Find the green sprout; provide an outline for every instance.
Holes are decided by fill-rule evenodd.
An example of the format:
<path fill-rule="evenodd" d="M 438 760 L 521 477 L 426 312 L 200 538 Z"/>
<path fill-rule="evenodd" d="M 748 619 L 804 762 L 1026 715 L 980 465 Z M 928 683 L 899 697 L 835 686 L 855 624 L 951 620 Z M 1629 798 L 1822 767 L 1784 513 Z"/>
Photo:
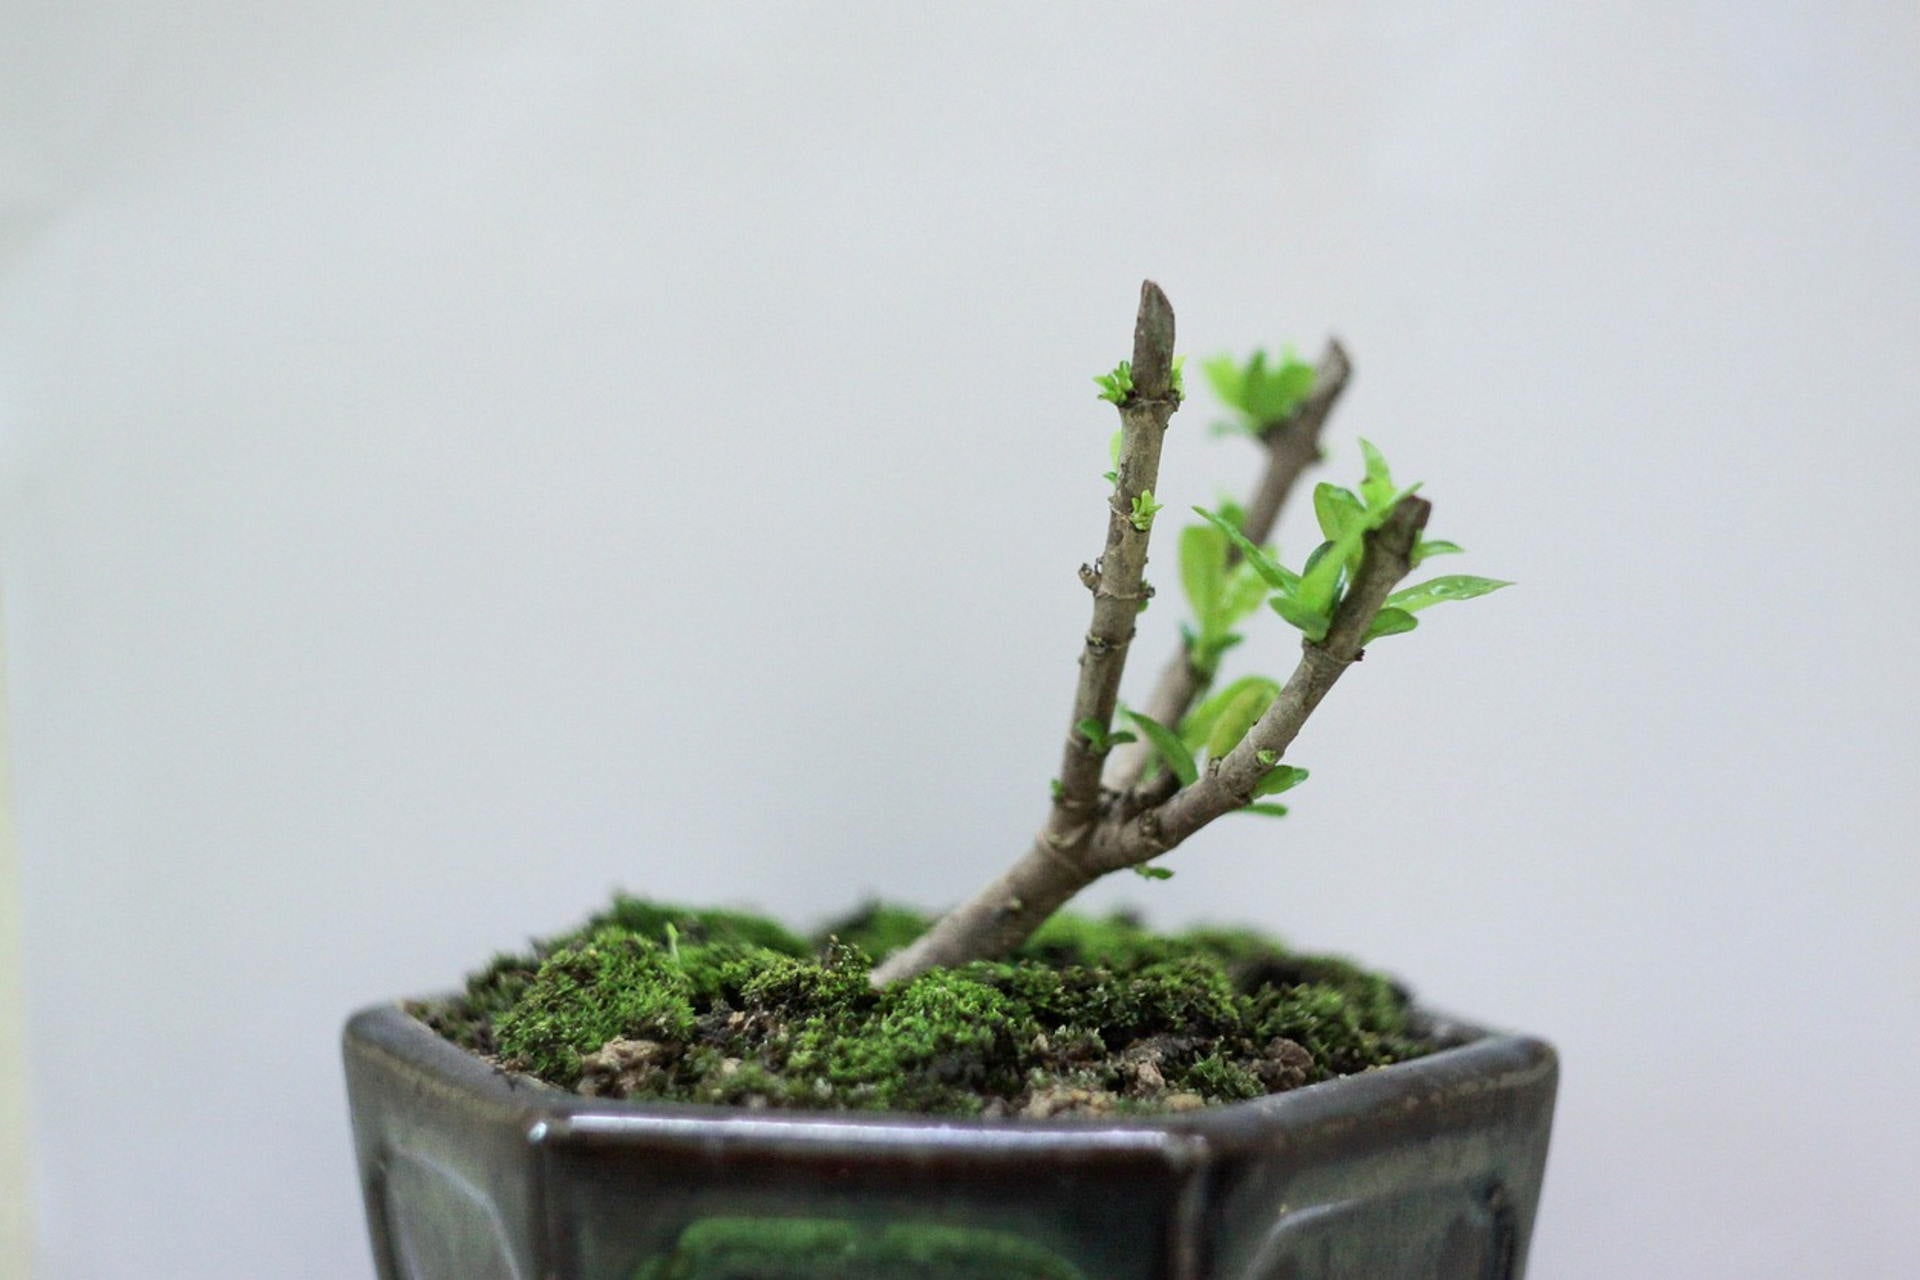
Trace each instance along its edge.
<path fill-rule="evenodd" d="M 1157 503 L 1151 490 L 1146 490 L 1133 498 L 1131 506 L 1130 522 L 1137 531 L 1144 533 L 1151 529 L 1155 514 L 1163 508 L 1163 504 Z"/>
<path fill-rule="evenodd" d="M 1324 641 L 1343 591 L 1358 572 L 1364 552 L 1366 535 L 1383 524 L 1400 500 L 1417 491 L 1418 485 L 1399 487 L 1394 483 L 1386 459 L 1374 445 L 1362 440 L 1365 473 L 1356 490 L 1322 482 L 1314 491 L 1314 511 L 1324 538 L 1297 573 L 1284 567 L 1270 552 L 1251 543 L 1225 513 L 1194 508 L 1213 530 L 1234 547 L 1270 591 L 1266 605 L 1313 643 Z M 1393 593 L 1375 617 L 1365 638 L 1369 640 L 1413 630 L 1419 623 L 1413 614 L 1443 601 L 1472 599 L 1511 584 L 1502 580 L 1451 574 Z M 1452 542 L 1421 538 L 1410 558 L 1415 565 L 1431 555 L 1458 553 L 1462 549 Z"/>
<path fill-rule="evenodd" d="M 1271 361 L 1265 350 L 1256 350 L 1243 362 L 1224 354 L 1205 361 L 1202 367 L 1217 398 L 1237 414 L 1237 420 L 1215 424 L 1215 431 L 1260 437 L 1278 423 L 1288 418 L 1314 389 L 1315 368 L 1298 357 L 1291 348 L 1285 348 L 1277 361 Z"/>
<path fill-rule="evenodd" d="M 1096 375 L 1093 379 L 1101 389 L 1097 397 L 1118 406 L 1123 404 L 1132 396 L 1134 388 L 1131 361 L 1121 360 L 1109 374 Z"/>
<path fill-rule="evenodd" d="M 1131 361 L 1122 359 L 1110 373 L 1094 376 L 1093 380 L 1101 388 L 1097 397 L 1117 406 L 1127 403 L 1135 391 Z M 1172 359 L 1169 382 L 1172 394 L 1176 401 L 1185 397 L 1184 369 L 1185 356 L 1176 356 Z"/>

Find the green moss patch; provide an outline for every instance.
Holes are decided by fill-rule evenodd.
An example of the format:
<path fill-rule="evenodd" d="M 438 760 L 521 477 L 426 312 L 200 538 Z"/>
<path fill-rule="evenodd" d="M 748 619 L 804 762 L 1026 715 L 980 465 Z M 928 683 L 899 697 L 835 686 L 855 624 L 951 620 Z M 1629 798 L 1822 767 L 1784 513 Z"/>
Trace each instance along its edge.
<path fill-rule="evenodd" d="M 1002 1232 L 913 1223 L 866 1226 L 836 1219 L 713 1217 L 688 1226 L 671 1254 L 642 1266 L 633 1280 L 897 1280 L 909 1276 L 922 1280 L 1085 1280 L 1083 1272 L 1039 1245 Z"/>
<path fill-rule="evenodd" d="M 1425 1051 L 1408 1030 L 1406 994 L 1385 979 L 1340 959 L 1298 954 L 1255 932 L 1214 929 L 1155 935 L 1130 917 L 1057 916 L 1013 959 L 933 972 L 877 992 L 867 980 L 873 962 L 913 939 L 928 919 L 899 907 L 870 907 L 809 941 L 761 917 L 731 912 L 693 911 L 623 897 L 584 926 L 492 963 L 471 977 L 461 997 L 413 1009 L 441 1034 L 505 1068 L 596 1096 L 782 1108 L 885 1110 L 1002 1117 L 1178 1110 L 1250 1098 L 1398 1061 Z"/>

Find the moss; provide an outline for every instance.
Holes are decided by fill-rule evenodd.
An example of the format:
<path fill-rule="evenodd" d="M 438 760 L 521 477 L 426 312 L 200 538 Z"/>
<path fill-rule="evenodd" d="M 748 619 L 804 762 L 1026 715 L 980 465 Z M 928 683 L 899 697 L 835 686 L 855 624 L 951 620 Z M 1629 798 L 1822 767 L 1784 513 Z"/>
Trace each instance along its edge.
<path fill-rule="evenodd" d="M 1033 1116 L 1174 1107 L 1232 1101 L 1393 1062 L 1423 1051 L 1407 1034 L 1405 994 L 1387 980 L 1342 960 L 1296 954 L 1266 936 L 1232 929 L 1153 935 L 1130 917 L 1057 917 L 1014 959 L 933 972 L 879 992 L 870 985 L 872 947 L 885 950 L 925 918 L 900 908 L 871 906 L 812 947 L 774 924 L 731 912 L 697 912 L 621 899 L 587 926 L 537 945 L 530 956 L 500 957 L 470 980 L 464 997 L 417 1010 L 443 1035 L 508 1067 L 587 1093 L 748 1106 Z"/>
<path fill-rule="evenodd" d="M 633 1280 L 897 1280 L 908 1275 L 920 1280 L 1085 1280 L 1084 1273 L 1048 1249 L 1009 1233 L 925 1223 L 898 1223 L 872 1227 L 838 1219 L 712 1217 L 686 1227 L 672 1252 L 642 1265 Z"/>
<path fill-rule="evenodd" d="M 622 894 L 616 896 L 608 908 L 592 917 L 580 932 L 590 934 L 614 929 L 666 944 L 670 925 L 679 944 L 731 943 L 752 946 L 798 957 L 810 955 L 814 949 L 808 942 L 771 919 L 748 913 L 721 909 L 696 909 L 651 902 Z"/>
<path fill-rule="evenodd" d="M 922 912 L 875 900 L 864 905 L 853 913 L 836 921 L 823 931 L 821 942 L 834 939 L 858 948 L 877 962 L 906 947 L 930 926 L 931 918 Z"/>
<path fill-rule="evenodd" d="M 1197 1059 L 1178 1078 L 1178 1083 L 1187 1091 L 1223 1101 L 1246 1100 L 1264 1095 L 1269 1090 L 1259 1076 L 1230 1057 L 1216 1052 Z"/>
<path fill-rule="evenodd" d="M 1335 986 L 1305 985 L 1265 991 L 1254 998 L 1254 1035 L 1289 1040 L 1304 1048 L 1314 1060 L 1309 1078 L 1317 1080 L 1357 1072 L 1414 1056 L 1413 1047 L 1402 1040 L 1397 1030 L 1404 1019 L 1396 1015 L 1391 1028 L 1368 1023 L 1365 1004 Z"/>
<path fill-rule="evenodd" d="M 868 981 L 872 962 L 859 949 L 832 943 L 818 960 L 801 960 L 783 956 L 771 959 L 741 990 L 746 1007 L 793 1016 L 819 1015 L 839 1019 L 868 1010 L 881 998 Z"/>
<path fill-rule="evenodd" d="M 1019 957 L 1057 966 L 1079 966 L 1127 969 L 1174 958 L 1190 951 L 1179 939 L 1156 935 L 1145 929 L 1138 917 L 1121 911 L 1097 918 L 1062 912 L 1048 919 L 1020 949 Z"/>
<path fill-rule="evenodd" d="M 1079 1002 L 1079 1022 L 1094 1028 L 1110 1043 L 1121 1043 L 1154 1035 L 1212 1038 L 1231 1035 L 1242 1029 L 1246 1011 L 1224 970 L 1206 957 L 1192 957 L 1149 964 L 1134 972 L 1089 984 Z"/>
<path fill-rule="evenodd" d="M 870 1017 L 847 1017 L 849 1005 L 806 1020 L 796 1031 L 788 1065 L 791 1072 L 826 1082 L 828 1100 L 843 1105 L 907 1111 L 972 1112 L 983 1107 L 985 1099 L 1020 1087 L 1019 1045 L 1038 1030 L 1029 1012 L 998 990 L 964 973 L 938 971 L 884 992 Z"/>
<path fill-rule="evenodd" d="M 571 1085 L 580 1078 L 580 1057 L 616 1039 L 686 1040 L 695 1028 L 694 985 L 668 951 L 642 938 L 615 930 L 603 930 L 548 957 L 514 1006 L 498 1016 L 495 1023 L 499 1049 L 507 1064 L 560 1084 Z"/>

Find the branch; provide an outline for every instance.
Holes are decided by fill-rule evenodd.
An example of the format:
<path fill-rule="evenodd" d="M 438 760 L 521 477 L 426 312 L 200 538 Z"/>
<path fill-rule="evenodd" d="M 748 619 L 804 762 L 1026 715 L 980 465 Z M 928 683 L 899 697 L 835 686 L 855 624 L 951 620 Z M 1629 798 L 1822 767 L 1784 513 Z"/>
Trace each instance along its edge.
<path fill-rule="evenodd" d="M 1412 554 L 1430 512 L 1430 502 L 1411 496 L 1402 498 L 1383 524 L 1368 536 L 1360 569 L 1337 607 L 1324 641 L 1304 643 L 1301 659 L 1276 700 L 1227 756 L 1213 763 L 1204 776 L 1159 805 L 1121 823 L 1106 825 L 1089 851 L 1102 873 L 1144 863 L 1172 848 L 1215 819 L 1252 803 L 1257 782 L 1284 757 L 1304 724 L 1345 670 L 1362 657 L 1362 640 L 1388 596 L 1412 568 Z"/>
<path fill-rule="evenodd" d="M 1117 807 L 1102 817 L 1085 839 L 1061 845 L 1049 840 L 1050 826 L 1013 867 L 873 972 L 876 986 L 907 979 L 931 969 L 1010 953 L 1065 902 L 1102 875 L 1151 860 L 1222 815 L 1251 803 L 1256 784 L 1284 755 L 1306 721 L 1347 667 L 1361 657 L 1361 642 L 1389 594 L 1410 570 L 1412 555 L 1431 508 L 1423 498 L 1403 497 L 1383 524 L 1367 536 L 1360 570 L 1337 606 L 1324 641 L 1304 643 L 1301 660 L 1277 699 L 1234 749 L 1194 783 L 1147 811 L 1135 815 Z"/>
<path fill-rule="evenodd" d="M 1144 575 L 1152 521 L 1140 528 L 1134 517 L 1136 498 L 1152 492 L 1157 482 L 1163 436 L 1176 403 L 1171 386 L 1174 333 L 1174 314 L 1159 286 L 1148 280 L 1142 286 L 1133 344 L 1133 391 L 1119 407 L 1123 440 L 1109 507 L 1103 554 L 1081 576 L 1093 593 L 1093 614 L 1079 661 L 1079 676 L 1063 752 L 1058 792 L 1049 820 L 1047 838 L 1056 845 L 1075 843 L 1097 805 L 1104 743 L 1090 742 L 1077 726 L 1091 719 L 1104 731 L 1110 727 L 1128 651 L 1140 609 L 1147 597 Z"/>
<path fill-rule="evenodd" d="M 1151 592 L 1144 580 L 1152 518 L 1135 521 L 1136 499 L 1156 489 L 1164 431 L 1179 402 L 1172 383 L 1176 317 L 1163 291 L 1151 280 L 1142 283 L 1133 339 L 1130 394 L 1119 404 L 1122 438 L 1102 555 L 1080 575 L 1093 594 L 1093 614 L 1079 661 L 1079 675 L 1052 807 L 1027 856 L 976 901 L 987 900 L 974 917 L 957 921 L 954 914 L 874 973 L 877 984 L 992 951 L 991 937 L 1010 936 L 1014 946 L 1094 875 L 1083 868 L 1081 854 L 1099 816 L 1101 770 L 1125 664 L 1139 611 Z M 1090 719 L 1101 728 L 1101 741 L 1091 741 L 1078 727 Z"/>
<path fill-rule="evenodd" d="M 1352 363 L 1338 339 L 1330 339 L 1317 367 L 1312 391 L 1286 418 L 1268 425 L 1260 435 L 1268 453 L 1263 473 L 1247 503 L 1243 531 L 1256 545 L 1268 543 L 1287 497 L 1303 472 L 1319 459 L 1321 433 L 1352 376 Z M 1208 688 L 1211 676 L 1194 665 L 1189 648 L 1183 643 L 1163 668 L 1143 708 L 1146 716 L 1175 729 Z M 1138 742 L 1117 746 L 1106 761 L 1104 780 L 1109 789 L 1126 793 L 1138 784 L 1152 758 L 1149 744 Z M 1237 549 L 1229 548 L 1229 568 L 1240 558 Z"/>

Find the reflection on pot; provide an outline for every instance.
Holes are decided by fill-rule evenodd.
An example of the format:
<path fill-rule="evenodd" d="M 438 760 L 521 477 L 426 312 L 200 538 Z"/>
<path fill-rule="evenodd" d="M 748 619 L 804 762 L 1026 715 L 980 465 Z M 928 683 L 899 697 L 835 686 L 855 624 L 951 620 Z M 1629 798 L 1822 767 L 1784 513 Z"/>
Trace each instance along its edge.
<path fill-rule="evenodd" d="M 912 1222 L 870 1225 L 844 1219 L 717 1216 L 694 1221 L 680 1235 L 673 1250 L 642 1265 L 633 1280 L 1087 1280 L 1082 1271 L 1039 1244 L 1005 1232 Z"/>

